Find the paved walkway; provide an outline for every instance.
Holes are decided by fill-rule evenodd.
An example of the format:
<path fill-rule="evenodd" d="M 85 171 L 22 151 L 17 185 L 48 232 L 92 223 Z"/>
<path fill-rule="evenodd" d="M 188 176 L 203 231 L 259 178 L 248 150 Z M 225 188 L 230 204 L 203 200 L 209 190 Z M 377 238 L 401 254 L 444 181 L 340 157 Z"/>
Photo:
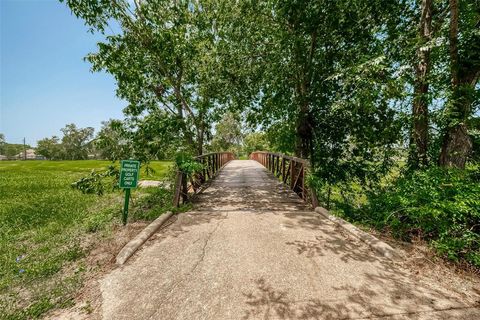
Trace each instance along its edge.
<path fill-rule="evenodd" d="M 104 319 L 223 319 L 390 319 L 480 319 L 480 309 L 461 303 L 459 293 L 449 291 L 410 273 L 402 267 L 377 255 L 364 244 L 354 239 L 330 222 L 310 210 L 293 194 L 287 190 L 255 161 L 232 161 L 224 168 L 211 186 L 200 195 L 193 211 L 180 215 L 173 224 L 157 234 L 155 238 L 124 266 L 107 275 L 101 282 L 103 302 L 102 315 Z"/>

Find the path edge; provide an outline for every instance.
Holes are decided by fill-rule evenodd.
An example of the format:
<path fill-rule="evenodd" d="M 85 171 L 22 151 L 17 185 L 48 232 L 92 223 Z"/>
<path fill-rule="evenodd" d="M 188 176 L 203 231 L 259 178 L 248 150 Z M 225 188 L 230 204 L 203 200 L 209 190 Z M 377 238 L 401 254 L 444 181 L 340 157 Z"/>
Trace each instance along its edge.
<path fill-rule="evenodd" d="M 371 248 L 377 252 L 384 257 L 393 260 L 399 260 L 403 257 L 394 249 L 389 245 L 370 234 L 361 230 L 350 223 L 338 217 L 331 215 L 328 210 L 322 207 L 316 207 L 315 211 L 331 221 L 335 223 L 341 227 L 355 237 L 365 243 Z"/>
<path fill-rule="evenodd" d="M 116 265 L 123 265 L 143 244 L 164 224 L 173 214 L 173 212 L 169 211 L 162 215 L 152 222 L 146 227 L 123 247 L 116 257 Z"/>

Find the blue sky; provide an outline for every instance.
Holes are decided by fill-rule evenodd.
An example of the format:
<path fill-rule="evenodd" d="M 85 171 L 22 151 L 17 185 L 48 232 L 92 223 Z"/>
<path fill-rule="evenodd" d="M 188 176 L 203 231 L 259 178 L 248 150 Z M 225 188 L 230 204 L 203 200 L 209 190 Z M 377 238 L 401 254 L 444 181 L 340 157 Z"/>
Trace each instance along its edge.
<path fill-rule="evenodd" d="M 127 103 L 115 97 L 115 82 L 111 75 L 103 73 L 91 73 L 89 63 L 83 61 L 83 57 L 90 52 L 96 51 L 96 44 L 101 38 L 88 32 L 82 21 L 73 16 L 66 5 L 55 0 L 0 0 L 0 132 L 5 134 L 7 142 L 20 143 L 24 136 L 28 144 L 35 145 L 37 140 L 49 136 L 56 135 L 60 136 L 60 129 L 67 123 L 74 123 L 82 127 L 91 126 L 98 129 L 103 121 L 112 118 L 123 118 L 122 110 Z"/>

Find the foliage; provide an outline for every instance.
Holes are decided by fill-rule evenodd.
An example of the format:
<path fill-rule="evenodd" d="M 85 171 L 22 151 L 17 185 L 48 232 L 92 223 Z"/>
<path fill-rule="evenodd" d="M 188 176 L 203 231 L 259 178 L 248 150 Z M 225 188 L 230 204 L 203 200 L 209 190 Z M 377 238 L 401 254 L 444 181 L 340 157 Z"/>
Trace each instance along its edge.
<path fill-rule="evenodd" d="M 132 143 L 128 140 L 124 121 L 111 119 L 111 120 L 102 122 L 102 127 L 95 138 L 94 143 L 96 150 L 98 151 L 101 158 L 113 161 L 124 159 L 129 159 L 132 155 Z"/>
<path fill-rule="evenodd" d="M 189 177 L 191 176 L 195 173 L 203 169 L 203 165 L 197 161 L 195 159 L 192 155 L 184 152 L 181 152 L 176 155 L 175 160 L 176 167 L 182 172 L 185 174 Z"/>
<path fill-rule="evenodd" d="M 59 142 L 59 138 L 55 136 L 50 137 L 52 138 L 45 138 L 38 141 L 37 142 L 37 146 L 36 151 L 39 155 L 43 155 L 45 157 L 50 160 L 59 160 L 63 158 L 64 158 L 64 152 L 62 146 Z"/>
<path fill-rule="evenodd" d="M 68 124 L 63 128 L 61 130 L 63 134 L 62 140 L 62 145 L 64 152 L 64 159 L 73 160 L 81 160 L 88 159 L 88 155 L 90 146 L 89 144 L 91 139 L 93 138 L 94 128 L 90 127 L 84 128 L 78 128 L 74 123 Z"/>
<path fill-rule="evenodd" d="M 241 146 L 243 138 L 241 123 L 239 116 L 231 112 L 227 112 L 222 118 L 216 125 L 215 129 L 215 133 L 211 142 L 210 146 L 211 152 L 217 152 L 228 151 L 233 152 L 238 155 L 240 151 Z"/>
<path fill-rule="evenodd" d="M 53 160 L 81 160 L 88 159 L 89 152 L 93 151 L 91 143 L 93 137 L 94 129 L 90 127 L 84 128 L 79 128 L 74 124 L 67 124 L 62 130 L 63 136 L 60 140 L 57 136 L 53 136 L 50 138 L 46 138 L 42 139 L 37 142 L 38 147 L 37 149 L 37 153 L 44 156 L 48 159 Z"/>
<path fill-rule="evenodd" d="M 386 186 L 368 194 L 369 202 L 362 209 L 346 212 L 347 216 L 378 228 L 391 230 L 395 236 L 406 239 L 416 236 L 431 242 L 440 254 L 454 260 L 464 259 L 480 268 L 480 193 L 480 166 L 473 166 L 464 171 L 457 169 L 445 169 L 433 167 L 423 171 L 416 171 L 401 177 Z"/>
<path fill-rule="evenodd" d="M 287 122 L 277 121 L 279 122 L 272 123 L 265 131 L 267 140 L 271 150 L 274 151 L 286 154 L 294 154 L 295 152 L 296 137 L 295 128 L 294 124 Z"/>
<path fill-rule="evenodd" d="M 117 84 L 117 95 L 130 103 L 125 112 L 134 122 L 143 115 L 163 111 L 169 115 L 168 119 L 176 124 L 172 127 L 174 133 L 182 140 L 183 144 L 199 155 L 203 152 L 204 137 L 208 134 L 216 107 L 222 98 L 222 89 L 217 70 L 215 43 L 219 36 L 216 26 L 216 11 L 213 3 L 209 1 L 196 2 L 186 1 L 129 1 L 123 0 L 90 2 L 81 0 L 64 0 L 74 14 L 83 19 L 93 32 L 104 34 L 106 29 L 120 29 L 118 34 L 105 36 L 103 41 L 98 43 L 98 51 L 87 56 L 87 60 L 91 63 L 94 71 L 104 70 L 115 77 Z M 156 131 L 156 137 L 161 138 L 163 134 L 170 134 L 171 131 Z"/>
<path fill-rule="evenodd" d="M 393 154 L 392 150 L 402 137 L 394 102 L 402 96 L 403 79 L 398 77 L 398 61 L 386 57 L 381 34 L 386 32 L 386 28 L 397 21 L 397 15 L 405 8 L 398 3 L 387 1 L 359 1 L 278 1 L 240 2 L 226 13 L 228 22 L 223 25 L 226 41 L 233 49 L 223 62 L 229 73 L 237 76 L 230 89 L 233 101 L 249 101 L 245 111 L 249 125 L 253 127 L 261 126 L 266 133 L 272 150 L 299 156 L 310 159 L 318 177 L 330 182 L 363 177 L 390 165 Z"/>
<path fill-rule="evenodd" d="M 129 127 L 127 134 L 127 138 L 131 145 L 132 151 L 132 157 L 146 163 L 151 160 L 160 159 L 158 160 L 172 159 L 175 153 L 182 148 L 191 149 L 189 146 L 184 146 L 182 139 L 177 133 L 179 124 L 178 119 L 167 112 L 163 110 L 156 110 L 149 113 L 149 114 L 141 118 L 130 119 L 125 122 Z"/>
<path fill-rule="evenodd" d="M 173 194 L 173 190 L 168 187 L 156 187 L 154 188 L 149 188 L 144 191 L 146 196 L 139 198 L 135 205 L 132 209 L 131 217 L 135 220 L 146 220 L 148 221 L 156 219 L 160 215 L 169 211 L 177 212 L 179 209 L 173 206 L 172 202 Z"/>
<path fill-rule="evenodd" d="M 0 142 L 0 155 L 4 155 L 8 158 L 12 158 L 23 152 L 25 148 L 30 150 L 31 146 L 29 145 L 17 144 L 7 143 L 5 140 L 4 143 Z"/>
<path fill-rule="evenodd" d="M 475 117 L 471 119 L 469 126 L 471 128 L 470 132 L 470 136 L 472 140 L 472 150 L 471 159 L 473 162 L 480 163 L 480 117 Z"/>
<path fill-rule="evenodd" d="M 83 194 L 92 194 L 103 195 L 105 191 L 105 178 L 109 178 L 112 177 L 110 184 L 111 184 L 110 189 L 114 190 L 118 189 L 119 171 L 114 165 L 110 165 L 106 171 L 102 172 L 97 172 L 93 169 L 88 176 L 84 177 L 73 183 L 71 185 L 72 188 L 80 190 Z"/>
<path fill-rule="evenodd" d="M 252 152 L 257 151 L 265 151 L 272 150 L 269 146 L 266 135 L 264 132 L 251 132 L 253 133 L 246 134 L 244 139 L 243 142 L 243 153 L 247 156 L 249 156 Z"/>

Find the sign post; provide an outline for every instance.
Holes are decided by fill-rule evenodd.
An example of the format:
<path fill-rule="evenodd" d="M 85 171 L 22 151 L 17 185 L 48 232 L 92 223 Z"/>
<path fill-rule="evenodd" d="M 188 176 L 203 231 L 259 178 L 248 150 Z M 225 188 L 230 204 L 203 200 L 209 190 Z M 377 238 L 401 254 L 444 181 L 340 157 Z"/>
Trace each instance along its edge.
<path fill-rule="evenodd" d="M 123 213 L 122 217 L 123 225 L 126 225 L 128 216 L 128 212 L 130 193 L 131 189 L 137 187 L 139 174 L 140 165 L 140 161 L 130 160 L 122 160 L 121 163 L 119 185 L 120 188 L 125 189 L 125 199 Z"/>

